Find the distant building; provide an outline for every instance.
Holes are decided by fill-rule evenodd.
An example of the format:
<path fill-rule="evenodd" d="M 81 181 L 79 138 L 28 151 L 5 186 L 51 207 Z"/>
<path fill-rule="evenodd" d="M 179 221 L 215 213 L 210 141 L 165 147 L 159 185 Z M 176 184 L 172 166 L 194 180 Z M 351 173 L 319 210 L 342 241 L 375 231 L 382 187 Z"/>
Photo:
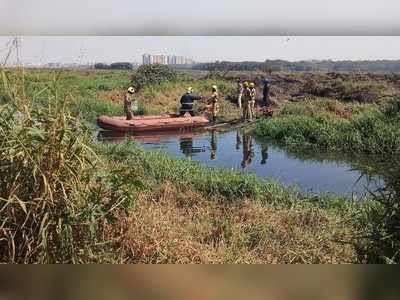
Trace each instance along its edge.
<path fill-rule="evenodd" d="M 142 64 L 145 65 L 156 64 L 177 65 L 192 64 L 195 62 L 191 59 L 183 56 L 167 55 L 169 56 L 161 55 L 157 55 L 143 54 L 142 57 Z"/>
<path fill-rule="evenodd" d="M 144 65 L 148 65 L 151 64 L 151 55 L 147 54 L 143 54 L 142 57 L 142 62 Z"/>

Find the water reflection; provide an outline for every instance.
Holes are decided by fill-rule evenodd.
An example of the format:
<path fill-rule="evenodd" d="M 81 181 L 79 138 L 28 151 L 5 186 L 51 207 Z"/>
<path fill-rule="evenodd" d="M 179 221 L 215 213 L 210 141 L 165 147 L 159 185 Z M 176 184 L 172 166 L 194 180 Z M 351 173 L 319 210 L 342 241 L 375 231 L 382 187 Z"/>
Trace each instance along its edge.
<path fill-rule="evenodd" d="M 193 138 L 191 137 L 181 137 L 179 140 L 180 149 L 181 151 L 185 156 L 186 157 L 190 159 L 197 153 L 205 152 L 205 149 L 202 147 L 194 147 L 193 144 Z"/>
<path fill-rule="evenodd" d="M 241 163 L 241 167 L 244 168 L 245 168 L 251 164 L 254 157 L 254 150 L 253 137 L 244 131 L 243 131 L 242 135 L 243 147 L 242 146 L 243 152 L 243 158 Z"/>
<path fill-rule="evenodd" d="M 261 160 L 260 164 L 264 165 L 264 163 L 265 165 L 268 159 L 268 145 L 265 144 L 261 144 Z"/>
<path fill-rule="evenodd" d="M 236 150 L 240 150 L 240 146 L 242 142 L 241 143 L 241 139 L 240 134 L 238 129 L 236 132 Z"/>
<path fill-rule="evenodd" d="M 210 158 L 211 160 L 215 160 L 216 159 L 217 147 L 217 134 L 215 130 L 211 132 L 210 143 L 210 147 L 211 151 Z"/>
<path fill-rule="evenodd" d="M 161 132 L 129 137 L 140 143 L 145 149 L 162 151 L 179 158 L 184 158 L 200 162 L 210 167 L 226 168 L 257 175 L 264 178 L 271 178 L 284 184 L 297 186 L 301 191 L 309 193 L 330 192 L 351 197 L 355 194 L 361 195 L 368 194 L 368 190 L 373 191 L 382 186 L 388 179 L 388 170 L 385 166 L 391 160 L 374 156 L 358 155 L 345 155 L 341 153 L 328 153 L 284 148 L 255 138 L 247 131 L 241 129 L 227 132 Z M 126 137 L 119 135 L 114 138 L 108 133 L 99 136 L 99 138 L 114 143 L 123 142 Z"/>

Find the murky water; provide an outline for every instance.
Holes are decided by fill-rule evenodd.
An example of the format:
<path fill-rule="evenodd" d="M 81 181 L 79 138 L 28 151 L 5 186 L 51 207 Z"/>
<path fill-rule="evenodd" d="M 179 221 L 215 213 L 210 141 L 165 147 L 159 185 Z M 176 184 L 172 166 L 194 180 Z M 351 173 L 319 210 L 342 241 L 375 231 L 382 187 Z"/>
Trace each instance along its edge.
<path fill-rule="evenodd" d="M 384 185 L 384 179 L 376 174 L 366 176 L 366 172 L 373 161 L 372 157 L 360 156 L 354 156 L 350 157 L 342 155 L 334 157 L 330 154 L 290 151 L 268 143 L 258 141 L 250 134 L 242 129 L 223 133 L 216 132 L 194 133 L 168 133 L 150 134 L 134 137 L 145 149 L 162 151 L 176 157 L 200 162 L 211 167 L 230 169 L 255 174 L 263 178 L 270 178 L 289 186 L 295 186 L 303 192 L 315 194 L 328 192 L 348 197 L 355 195 L 362 196 L 368 193 L 368 190 L 373 191 Z M 121 137 L 103 135 L 103 139 L 115 142 L 123 141 L 125 137 Z"/>

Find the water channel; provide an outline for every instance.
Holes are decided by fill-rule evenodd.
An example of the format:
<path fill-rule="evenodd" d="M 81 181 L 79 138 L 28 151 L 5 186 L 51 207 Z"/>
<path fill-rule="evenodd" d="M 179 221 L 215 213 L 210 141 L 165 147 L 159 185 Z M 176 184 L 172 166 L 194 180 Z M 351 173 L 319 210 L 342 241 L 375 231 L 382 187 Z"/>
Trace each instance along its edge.
<path fill-rule="evenodd" d="M 363 155 L 349 155 L 317 152 L 313 151 L 298 151 L 281 147 L 255 138 L 249 131 L 237 129 L 225 132 L 200 132 L 150 133 L 145 135 L 130 137 L 139 142 L 144 149 L 160 151 L 181 159 L 196 161 L 213 168 L 224 168 L 257 175 L 262 178 L 269 178 L 288 186 L 294 186 L 304 193 L 316 194 L 325 193 L 331 193 L 347 197 L 357 196 L 361 197 L 383 186 L 385 182 L 383 176 L 369 172 L 374 165 L 381 165 L 388 162 L 380 161 L 375 157 Z M 105 132 L 100 132 L 99 136 L 102 140 L 116 143 L 124 141 L 126 137 Z"/>

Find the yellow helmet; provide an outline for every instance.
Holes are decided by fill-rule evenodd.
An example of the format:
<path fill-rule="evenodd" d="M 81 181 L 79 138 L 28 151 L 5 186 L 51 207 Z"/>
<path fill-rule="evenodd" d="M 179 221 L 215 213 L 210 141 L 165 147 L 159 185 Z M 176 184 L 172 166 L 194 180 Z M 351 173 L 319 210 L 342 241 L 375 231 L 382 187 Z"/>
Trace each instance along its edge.
<path fill-rule="evenodd" d="M 129 93 L 134 93 L 135 91 L 136 90 L 132 87 L 129 87 L 128 90 Z"/>
<path fill-rule="evenodd" d="M 252 82 L 248 85 L 252 88 L 256 87 L 254 86 L 256 85 Z"/>
<path fill-rule="evenodd" d="M 193 88 L 192 87 L 188 87 L 187 89 L 187 93 L 192 93 L 193 92 Z"/>
<path fill-rule="evenodd" d="M 217 90 L 217 86 L 215 84 L 214 86 L 213 84 L 212 89 Z"/>
<path fill-rule="evenodd" d="M 248 87 L 249 84 L 246 80 L 243 84 L 243 87 Z"/>

